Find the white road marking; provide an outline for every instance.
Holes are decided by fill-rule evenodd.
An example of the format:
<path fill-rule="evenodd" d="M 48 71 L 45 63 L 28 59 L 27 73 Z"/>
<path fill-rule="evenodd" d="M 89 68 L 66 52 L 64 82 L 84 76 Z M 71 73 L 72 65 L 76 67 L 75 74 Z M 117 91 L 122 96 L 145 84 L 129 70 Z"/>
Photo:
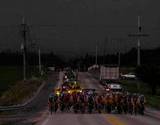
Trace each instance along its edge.
<path fill-rule="evenodd" d="M 41 125 L 47 125 L 47 124 L 49 120 L 49 115 L 47 118 Z"/>

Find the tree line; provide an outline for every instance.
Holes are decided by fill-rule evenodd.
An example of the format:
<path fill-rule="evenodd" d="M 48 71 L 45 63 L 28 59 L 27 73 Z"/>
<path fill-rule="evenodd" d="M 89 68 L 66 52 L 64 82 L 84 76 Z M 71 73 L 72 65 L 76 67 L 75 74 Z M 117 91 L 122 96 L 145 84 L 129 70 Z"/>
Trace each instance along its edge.
<path fill-rule="evenodd" d="M 141 63 L 144 65 L 160 65 L 160 48 L 155 48 L 157 49 L 151 49 L 141 50 Z M 120 56 L 120 66 L 125 67 L 136 67 L 137 65 L 137 50 L 136 48 L 132 48 L 131 50 L 125 53 L 121 53 Z M 71 59 L 68 63 L 72 65 L 74 67 L 79 67 L 84 68 L 82 67 L 87 67 L 91 66 L 95 64 L 95 55 L 92 55 L 87 53 L 85 56 L 78 57 L 74 59 Z M 117 54 L 99 55 L 98 56 L 98 64 L 101 65 L 118 65 L 118 52 Z"/>
<path fill-rule="evenodd" d="M 95 64 L 95 55 L 93 55 L 86 53 L 86 55 L 84 56 L 74 58 L 70 59 L 67 61 L 61 56 L 57 55 L 52 52 L 47 52 L 49 53 L 42 53 L 41 56 L 41 60 L 43 65 L 50 66 L 56 65 L 61 66 L 68 65 L 66 66 L 71 66 L 76 68 L 81 67 L 88 67 L 94 64 Z M 0 65 L 19 65 L 17 66 L 23 65 L 23 53 L 19 51 L 14 52 L 12 51 L 4 51 L 0 52 Z M 160 65 L 160 48 L 155 48 L 157 49 L 145 50 L 141 50 L 141 63 L 145 65 Z M 133 66 L 133 67 L 137 65 L 137 50 L 138 49 L 134 48 L 129 51 L 125 53 L 122 53 L 120 54 L 121 60 L 120 62 L 121 66 Z M 118 52 L 117 54 L 99 55 L 98 56 L 98 64 L 111 64 L 118 65 Z M 34 52 L 27 52 L 27 64 L 30 65 L 38 65 L 38 53 Z"/>
<path fill-rule="evenodd" d="M 0 54 L 0 65 L 3 66 L 22 66 L 23 64 L 23 53 L 18 51 L 15 52 L 11 51 L 2 51 Z M 42 53 L 41 56 L 41 61 L 42 65 L 47 66 L 51 66 L 55 65 L 60 66 L 64 64 L 64 62 L 62 58 L 60 56 L 56 55 L 52 52 L 47 52 L 49 53 Z M 32 52 L 27 52 L 26 57 L 26 61 L 27 65 L 31 65 L 32 66 L 37 65 L 39 64 L 39 60 L 38 53 Z"/>

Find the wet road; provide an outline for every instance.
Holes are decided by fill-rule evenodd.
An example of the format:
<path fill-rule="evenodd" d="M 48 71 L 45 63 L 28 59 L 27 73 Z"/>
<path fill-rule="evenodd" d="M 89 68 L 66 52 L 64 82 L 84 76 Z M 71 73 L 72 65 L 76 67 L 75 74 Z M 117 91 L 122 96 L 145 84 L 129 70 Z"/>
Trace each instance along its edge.
<path fill-rule="evenodd" d="M 132 115 L 126 115 L 108 114 L 83 114 L 65 113 L 61 113 L 60 111 L 57 113 L 52 115 L 48 115 L 48 117 L 40 124 L 38 125 L 160 125 L 160 119 L 152 117 L 147 115 L 143 116 L 139 115 L 136 116 Z M 103 87 L 100 85 L 99 84 L 97 80 L 93 78 L 92 77 L 89 73 L 79 73 L 78 79 L 80 82 L 83 88 L 92 88 L 100 90 L 103 90 Z M 159 113 L 158 110 L 157 113 Z"/>

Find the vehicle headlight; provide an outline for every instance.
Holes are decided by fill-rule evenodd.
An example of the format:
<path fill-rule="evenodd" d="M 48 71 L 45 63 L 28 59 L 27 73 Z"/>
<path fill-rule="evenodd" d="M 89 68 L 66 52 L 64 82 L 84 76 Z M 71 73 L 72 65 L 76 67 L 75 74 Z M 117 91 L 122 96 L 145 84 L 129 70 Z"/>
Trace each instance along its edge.
<path fill-rule="evenodd" d="M 68 93 L 71 94 L 71 91 L 69 89 Z"/>
<path fill-rule="evenodd" d="M 56 92 L 56 93 L 59 97 L 60 93 L 60 92 Z"/>

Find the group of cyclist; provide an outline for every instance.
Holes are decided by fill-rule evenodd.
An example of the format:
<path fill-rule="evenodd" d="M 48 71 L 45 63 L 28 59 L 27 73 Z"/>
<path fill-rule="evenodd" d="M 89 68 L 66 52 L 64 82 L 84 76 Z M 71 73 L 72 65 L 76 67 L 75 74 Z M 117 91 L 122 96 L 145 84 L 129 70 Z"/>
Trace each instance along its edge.
<path fill-rule="evenodd" d="M 61 93 L 53 92 L 52 92 L 49 97 L 48 101 L 49 107 L 51 114 L 53 113 L 51 112 L 57 112 L 57 110 L 60 110 L 62 112 L 66 112 L 85 113 L 116 113 L 123 114 L 121 113 L 128 114 L 126 113 L 133 114 L 139 114 L 143 115 L 144 113 L 145 105 L 144 107 L 145 102 L 145 98 L 143 95 L 124 93 L 115 93 L 117 92 L 103 93 L 99 94 L 94 92 L 91 93 L 87 92 L 79 92 L 67 93 L 59 92 Z"/>

